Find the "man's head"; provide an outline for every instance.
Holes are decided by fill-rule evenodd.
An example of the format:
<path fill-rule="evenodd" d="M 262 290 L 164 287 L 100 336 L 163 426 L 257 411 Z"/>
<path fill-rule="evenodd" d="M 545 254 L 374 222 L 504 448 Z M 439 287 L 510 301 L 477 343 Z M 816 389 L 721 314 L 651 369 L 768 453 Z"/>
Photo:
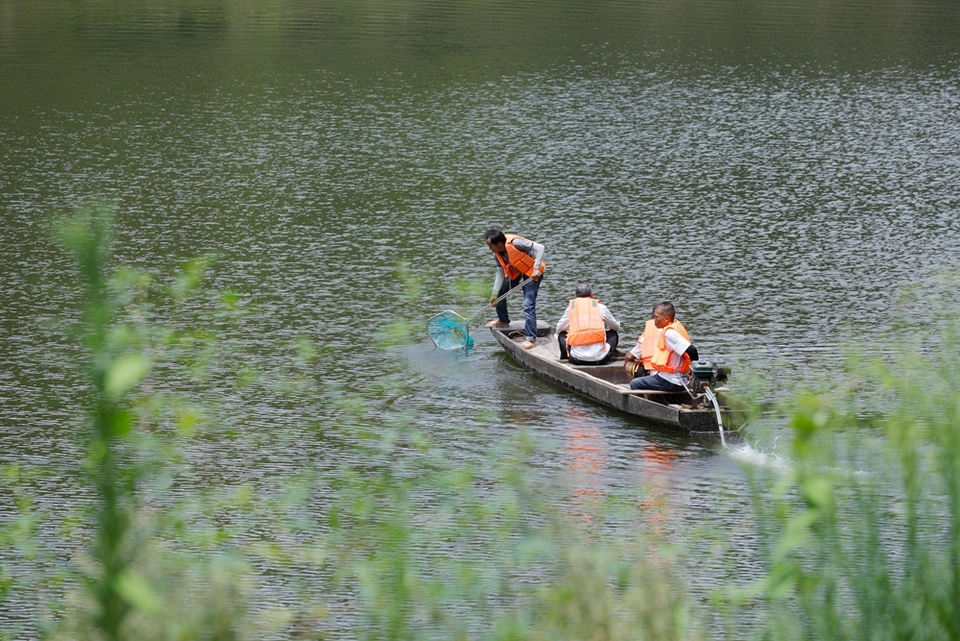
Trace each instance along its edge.
<path fill-rule="evenodd" d="M 575 294 L 577 298 L 587 298 L 592 297 L 592 288 L 587 284 L 580 284 L 576 287 Z"/>
<path fill-rule="evenodd" d="M 503 232 L 498 229 L 493 228 L 488 230 L 484 234 L 484 238 L 487 245 L 493 252 L 498 253 L 505 252 L 506 238 Z"/>
<path fill-rule="evenodd" d="M 654 309 L 653 316 L 656 328 L 661 328 L 665 327 L 674 321 L 675 317 L 675 307 L 671 302 L 665 301 L 656 305 Z"/>

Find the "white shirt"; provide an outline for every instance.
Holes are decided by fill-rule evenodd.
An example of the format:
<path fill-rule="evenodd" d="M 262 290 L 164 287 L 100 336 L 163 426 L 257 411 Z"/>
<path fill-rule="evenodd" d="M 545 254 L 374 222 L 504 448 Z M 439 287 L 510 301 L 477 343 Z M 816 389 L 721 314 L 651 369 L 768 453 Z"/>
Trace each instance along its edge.
<path fill-rule="evenodd" d="M 686 350 L 690 347 L 691 343 L 684 338 L 682 334 L 676 330 L 667 328 L 665 336 L 665 342 L 667 347 L 671 352 L 668 361 L 668 365 L 675 369 L 680 367 L 682 360 L 682 356 Z M 685 378 L 683 374 L 678 373 L 656 372 L 656 374 L 668 381 L 677 385 L 682 385 Z M 642 350 L 641 345 L 643 336 L 641 335 L 636 344 L 630 351 L 638 360 L 640 360 Z M 658 329 L 657 332 L 665 331 Z"/>
<path fill-rule="evenodd" d="M 602 360 L 607 354 L 610 348 L 609 343 L 603 342 L 568 347 L 569 353 L 572 358 L 586 362 L 596 362 Z M 607 329 L 620 331 L 620 323 L 610 312 L 604 304 L 598 302 L 598 309 Z M 569 304 L 555 327 L 557 332 L 566 331 L 569 327 Z"/>

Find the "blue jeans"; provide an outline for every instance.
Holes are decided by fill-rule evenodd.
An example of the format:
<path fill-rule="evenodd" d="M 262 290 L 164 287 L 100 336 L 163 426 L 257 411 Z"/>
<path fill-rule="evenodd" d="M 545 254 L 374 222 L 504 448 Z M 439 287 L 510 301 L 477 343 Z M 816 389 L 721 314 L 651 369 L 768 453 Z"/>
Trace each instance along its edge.
<path fill-rule="evenodd" d="M 525 318 L 524 332 L 528 340 L 535 340 L 538 334 L 536 311 L 536 301 L 541 280 L 532 280 L 525 284 L 522 289 L 524 297 L 523 302 L 523 310 Z M 506 297 L 495 306 L 499 322 L 509 323 Z M 497 296 L 502 296 L 510 289 L 520 283 L 523 277 L 512 280 L 505 279 Z"/>
<path fill-rule="evenodd" d="M 656 374 L 634 378 L 629 385 L 630 389 L 635 390 L 654 390 L 670 392 L 683 392 L 687 389 L 681 385 L 677 385 L 670 382 Z"/>

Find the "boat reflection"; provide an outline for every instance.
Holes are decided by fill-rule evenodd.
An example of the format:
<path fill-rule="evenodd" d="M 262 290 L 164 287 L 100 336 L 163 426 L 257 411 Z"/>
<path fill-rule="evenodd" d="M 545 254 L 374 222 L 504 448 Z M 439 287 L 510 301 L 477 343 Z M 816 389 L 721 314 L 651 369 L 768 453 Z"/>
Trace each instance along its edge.
<path fill-rule="evenodd" d="M 640 464 L 638 476 L 638 485 L 641 489 L 641 496 L 639 506 L 643 521 L 647 524 L 647 534 L 662 539 L 671 533 L 670 520 L 673 510 L 671 487 L 672 483 L 674 463 L 678 455 L 677 450 L 664 445 L 651 442 L 644 442 L 640 450 Z"/>
<path fill-rule="evenodd" d="M 645 440 L 641 434 L 636 435 L 637 442 L 626 448 L 620 443 L 608 443 L 599 421 L 589 413 L 577 407 L 570 407 L 564 414 L 566 425 L 564 436 L 570 491 L 570 513 L 587 527 L 597 525 L 605 508 L 604 504 L 615 492 L 616 481 L 612 477 L 619 476 L 625 465 L 628 470 L 628 479 L 633 479 L 627 492 L 638 507 L 638 516 L 646 534 L 657 538 L 669 536 L 674 527 L 673 518 L 675 511 L 671 501 L 674 489 L 675 466 L 681 454 L 670 443 Z"/>
<path fill-rule="evenodd" d="M 572 514 L 588 526 L 593 524 L 606 494 L 602 491 L 607 485 L 604 479 L 607 462 L 606 444 L 598 423 L 582 410 L 572 406 L 565 414 L 568 422 L 565 438 L 568 454 L 571 490 L 571 502 Z"/>

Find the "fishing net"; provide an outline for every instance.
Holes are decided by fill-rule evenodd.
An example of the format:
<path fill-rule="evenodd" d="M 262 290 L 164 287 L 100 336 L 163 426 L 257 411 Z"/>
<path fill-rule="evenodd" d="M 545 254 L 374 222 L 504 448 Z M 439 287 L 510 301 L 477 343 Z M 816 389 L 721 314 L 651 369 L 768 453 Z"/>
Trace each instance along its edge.
<path fill-rule="evenodd" d="M 428 320 L 427 327 L 428 334 L 438 348 L 445 350 L 462 349 L 469 349 L 474 344 L 469 332 L 469 323 L 483 312 L 491 308 L 515 291 L 522 291 L 522 287 L 532 279 L 526 278 L 513 286 L 490 303 L 489 307 L 485 305 L 468 318 L 463 317 L 455 312 L 447 310 L 432 317 Z"/>
<path fill-rule="evenodd" d="M 447 310 L 430 318 L 427 323 L 427 331 L 430 337 L 439 349 L 448 350 L 468 348 L 472 346 L 474 340 L 470 335 L 466 319 L 454 312 Z"/>

